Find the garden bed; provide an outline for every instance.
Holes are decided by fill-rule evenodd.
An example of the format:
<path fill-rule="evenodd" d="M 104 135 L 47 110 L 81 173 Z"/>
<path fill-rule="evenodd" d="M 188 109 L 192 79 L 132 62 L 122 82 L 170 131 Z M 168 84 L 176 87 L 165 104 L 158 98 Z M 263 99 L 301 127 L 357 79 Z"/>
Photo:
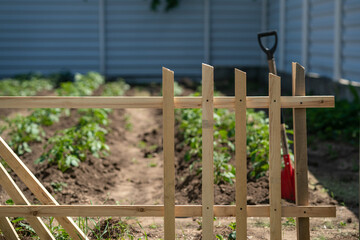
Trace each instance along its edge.
<path fill-rule="evenodd" d="M 110 150 L 109 155 L 95 156 L 89 153 L 79 166 L 60 171 L 57 164 L 51 164 L 46 161 L 41 164 L 34 163 L 44 152 L 43 145 L 60 130 L 77 125 L 82 114 L 72 109 L 70 115 L 62 115 L 59 121 L 49 126 L 43 126 L 45 136 L 42 142 L 29 142 L 32 152 L 26 152 L 20 157 L 30 169 L 60 204 L 163 204 L 162 123 L 162 110 L 142 109 L 125 109 L 123 110 L 113 110 L 108 116 L 109 124 L 105 126 L 107 131 L 106 142 Z M 357 160 L 359 153 L 356 147 L 345 143 L 313 141 L 309 147 L 309 179 L 310 205 L 338 205 L 337 219 L 311 219 L 311 236 L 318 239 L 357 239 L 358 219 L 358 190 Z M 163 218 L 100 218 L 91 220 L 86 232 L 93 239 L 116 239 L 122 236 L 126 239 L 137 238 L 159 239 L 163 237 Z M 201 204 L 201 172 L 197 171 L 200 163 L 196 162 L 198 157 L 195 153 L 189 157 L 188 152 L 192 148 L 184 143 L 180 122 L 177 120 L 175 145 L 176 165 L 176 204 Z M 251 173 L 254 164 L 249 157 L 248 172 L 248 205 L 269 203 L 268 192 L 269 186 L 267 174 L 255 177 Z M 177 233 L 180 239 L 199 239 L 201 235 L 201 218 L 189 218 L 187 219 L 177 219 Z M 215 188 L 215 203 L 228 205 L 235 203 L 235 189 L 232 183 L 221 178 Z M 269 235 L 269 219 L 249 218 L 249 226 L 248 235 L 254 239 L 267 239 Z M 226 238 L 233 230 L 229 227 L 235 218 L 215 219 L 216 233 Z M 126 92 L 127 95 L 160 95 L 160 88 L 154 85 L 150 90 L 143 87 L 134 87 Z M 296 233 L 293 218 L 283 218 L 284 239 L 295 239 Z M 27 110 L 0 110 L 0 116 L 13 116 L 17 113 L 27 116 L 32 113 Z M 12 175 L 28 199 L 34 203 L 39 203 L 16 176 Z M 2 205 L 10 198 L 1 190 L 0 198 Z M 104 90 L 102 86 L 92 94 L 101 95 Z M 2 134 L 8 142 L 8 129 Z M 233 164 L 233 152 L 228 163 Z M 47 90 L 46 94 L 56 94 L 56 92 Z M 186 94 L 193 91 L 186 88 Z M 284 204 L 294 204 L 285 201 Z"/>

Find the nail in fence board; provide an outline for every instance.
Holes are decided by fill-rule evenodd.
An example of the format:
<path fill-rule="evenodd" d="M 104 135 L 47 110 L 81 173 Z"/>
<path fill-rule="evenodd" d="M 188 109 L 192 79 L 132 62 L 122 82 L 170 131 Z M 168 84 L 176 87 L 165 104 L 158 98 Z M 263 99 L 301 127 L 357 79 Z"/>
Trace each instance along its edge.
<path fill-rule="evenodd" d="M 269 142 L 269 177 L 270 179 L 269 184 L 270 206 L 270 240 L 281 240 L 281 195 L 281 156 L 280 135 L 281 131 L 280 116 L 280 97 L 281 93 L 280 86 L 281 81 L 279 77 L 273 74 L 269 74 Z"/>
<path fill-rule="evenodd" d="M 13 171 L 18 175 L 21 180 L 29 189 L 42 204 L 49 205 L 59 205 L 57 202 L 45 188 L 33 174 L 19 158 L 6 143 L 0 136 L 0 155 Z M 71 237 L 73 239 L 77 239 L 81 240 L 83 239 L 87 239 L 86 235 L 82 232 L 75 222 L 69 217 L 59 217 L 55 219 L 63 226 L 63 227 Z"/>
<path fill-rule="evenodd" d="M 293 109 L 294 142 L 295 173 L 296 197 L 296 204 L 299 206 L 306 206 L 309 204 L 308 199 L 308 170 L 307 147 L 307 140 L 306 117 L 306 108 L 301 108 L 299 109 Z M 293 92 L 293 96 L 305 96 L 305 73 L 304 68 L 300 65 L 296 63 L 292 63 L 292 70 Z M 297 222 L 296 226 L 297 232 L 297 239 L 306 240 L 310 240 L 310 231 L 309 218 L 296 218 Z"/>
<path fill-rule="evenodd" d="M 16 184 L 2 164 L 0 162 L 0 182 L 2 186 L 16 205 L 30 205 L 29 201 L 26 198 Z M 55 240 L 55 238 L 53 237 L 48 229 L 41 219 L 37 217 L 29 217 L 26 219 L 34 229 L 37 234 L 40 238 L 41 240 L 46 239 L 46 240 L 51 239 Z"/>
<path fill-rule="evenodd" d="M 242 240 L 247 240 L 247 156 L 246 133 L 246 73 L 239 70 L 235 68 L 235 154 L 236 176 L 236 235 L 237 239 Z"/>
<path fill-rule="evenodd" d="M 213 91 L 214 87 L 213 82 L 213 67 L 205 64 L 203 64 L 202 67 L 202 239 L 206 239 L 210 240 L 214 239 L 213 228 L 213 222 L 214 214 L 213 210 L 214 200 L 214 178 L 213 155 Z"/>
<path fill-rule="evenodd" d="M 174 73 L 168 69 L 163 68 L 163 90 L 162 88 L 163 96 L 163 143 L 164 165 L 164 232 L 164 236 L 165 240 L 175 239 L 175 177 L 174 144 L 174 127 L 175 123 L 174 116 Z"/>

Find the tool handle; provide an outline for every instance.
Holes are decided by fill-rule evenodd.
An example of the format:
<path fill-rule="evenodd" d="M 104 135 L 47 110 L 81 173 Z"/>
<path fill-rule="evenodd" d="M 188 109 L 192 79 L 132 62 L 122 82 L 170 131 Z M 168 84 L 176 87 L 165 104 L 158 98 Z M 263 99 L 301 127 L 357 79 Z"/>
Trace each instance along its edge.
<path fill-rule="evenodd" d="M 277 33 L 276 31 L 270 31 L 266 32 L 258 33 L 258 41 L 261 48 L 266 54 L 267 55 L 267 59 L 269 60 L 273 59 L 273 56 L 276 49 L 278 40 Z M 261 39 L 265 37 L 270 37 L 268 36 L 273 36 L 275 37 L 275 41 L 273 46 L 270 48 L 265 47 L 262 42 Z"/>

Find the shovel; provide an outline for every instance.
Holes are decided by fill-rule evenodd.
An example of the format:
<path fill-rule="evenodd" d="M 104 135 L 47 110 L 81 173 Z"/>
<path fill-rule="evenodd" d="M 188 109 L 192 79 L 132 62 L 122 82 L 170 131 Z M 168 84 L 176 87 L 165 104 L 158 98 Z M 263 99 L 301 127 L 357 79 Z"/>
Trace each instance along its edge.
<path fill-rule="evenodd" d="M 285 168 L 281 172 L 281 194 L 282 198 L 291 201 L 295 202 L 295 179 L 294 170 L 291 163 L 290 158 L 288 144 L 287 145 L 286 127 L 285 125 L 282 110 L 281 113 L 281 143 Z M 277 45 L 277 40 L 278 40 L 276 31 L 272 31 L 268 32 L 258 33 L 258 41 L 261 48 L 266 54 L 270 73 L 277 75 L 276 64 L 275 65 L 274 53 L 276 49 Z M 270 49 L 264 46 L 261 39 L 265 37 L 272 37 L 273 35 L 275 40 L 273 45 Z"/>

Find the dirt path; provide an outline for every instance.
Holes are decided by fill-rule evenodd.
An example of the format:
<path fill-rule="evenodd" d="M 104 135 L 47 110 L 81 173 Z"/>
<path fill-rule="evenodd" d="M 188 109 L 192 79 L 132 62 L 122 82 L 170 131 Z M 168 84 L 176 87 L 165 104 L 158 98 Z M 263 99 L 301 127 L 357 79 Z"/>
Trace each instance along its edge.
<path fill-rule="evenodd" d="M 160 148 L 161 142 L 161 134 L 158 133 L 161 128 L 161 117 L 156 110 L 148 109 L 126 109 L 124 114 L 131 122 L 131 130 L 126 131 L 123 141 L 112 148 L 111 153 L 119 158 L 119 165 L 122 170 L 118 176 L 118 180 L 117 184 L 111 192 L 109 196 L 114 199 L 118 204 L 162 204 L 163 200 L 163 172 L 162 155 L 160 151 L 157 152 L 147 153 L 147 148 Z M 153 139 L 149 142 L 145 136 L 152 135 Z"/>

